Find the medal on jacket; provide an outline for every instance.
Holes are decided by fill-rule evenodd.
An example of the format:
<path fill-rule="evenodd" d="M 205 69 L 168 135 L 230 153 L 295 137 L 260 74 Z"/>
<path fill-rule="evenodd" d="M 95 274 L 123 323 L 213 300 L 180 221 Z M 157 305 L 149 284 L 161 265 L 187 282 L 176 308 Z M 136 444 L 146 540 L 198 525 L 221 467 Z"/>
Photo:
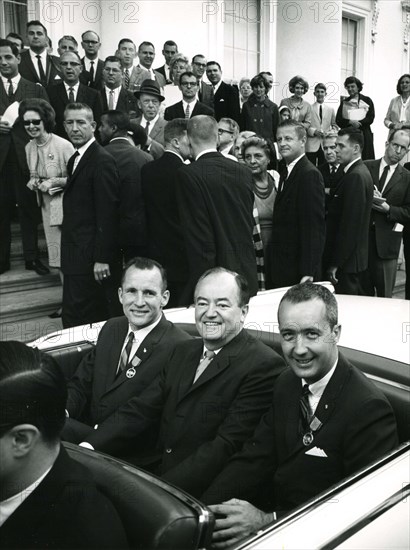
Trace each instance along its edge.
<path fill-rule="evenodd" d="M 136 373 L 136 367 L 141 363 L 141 359 L 135 355 L 131 362 L 131 367 L 126 370 L 126 377 L 130 379 L 134 377 Z"/>
<path fill-rule="evenodd" d="M 321 421 L 315 416 L 314 415 L 309 425 L 309 431 L 306 432 L 303 436 L 302 440 L 304 445 L 308 446 L 312 443 L 314 439 L 314 435 L 322 426 L 323 425 Z"/>

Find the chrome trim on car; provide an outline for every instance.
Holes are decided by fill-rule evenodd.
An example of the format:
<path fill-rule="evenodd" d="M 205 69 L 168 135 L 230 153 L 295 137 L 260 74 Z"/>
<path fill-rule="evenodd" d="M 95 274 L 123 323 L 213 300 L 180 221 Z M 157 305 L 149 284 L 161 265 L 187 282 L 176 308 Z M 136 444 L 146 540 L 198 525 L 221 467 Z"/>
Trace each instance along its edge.
<path fill-rule="evenodd" d="M 406 385 L 383 378 L 377 376 L 369 373 L 365 372 L 366 377 L 370 378 L 371 380 L 379 382 L 405 391 L 410 392 L 410 386 L 406 386 Z"/>

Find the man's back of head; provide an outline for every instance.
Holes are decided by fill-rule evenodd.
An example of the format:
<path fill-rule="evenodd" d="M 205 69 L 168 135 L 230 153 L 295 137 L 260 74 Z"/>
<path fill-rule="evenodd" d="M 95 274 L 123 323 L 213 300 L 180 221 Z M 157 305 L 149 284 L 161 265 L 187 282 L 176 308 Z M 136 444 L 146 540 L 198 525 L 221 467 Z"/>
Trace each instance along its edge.
<path fill-rule="evenodd" d="M 181 118 L 177 118 L 168 122 L 164 130 L 164 135 L 165 149 L 173 151 L 181 156 L 184 160 L 189 157 L 189 145 L 187 133 L 188 120 Z"/>
<path fill-rule="evenodd" d="M 216 149 L 218 140 L 218 124 L 213 117 L 206 115 L 198 115 L 190 119 L 188 123 L 188 136 L 193 153 L 196 159 L 198 154 L 207 149 Z"/>

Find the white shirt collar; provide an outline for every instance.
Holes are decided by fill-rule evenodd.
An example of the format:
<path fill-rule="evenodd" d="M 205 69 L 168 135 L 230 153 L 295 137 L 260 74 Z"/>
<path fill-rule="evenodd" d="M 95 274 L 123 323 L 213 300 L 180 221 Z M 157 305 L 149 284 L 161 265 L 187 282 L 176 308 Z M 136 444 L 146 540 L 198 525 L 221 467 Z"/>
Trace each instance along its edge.
<path fill-rule="evenodd" d="M 305 154 L 304 152 L 302 155 L 297 158 L 288 165 L 287 164 L 288 173 L 288 177 L 295 166 L 299 161 Z"/>
<path fill-rule="evenodd" d="M 127 344 L 130 333 L 134 333 L 134 338 L 130 353 L 130 358 L 133 358 L 139 347 L 144 340 L 153 329 L 158 325 L 162 318 L 162 312 L 158 319 L 149 325 L 137 330 L 133 330 L 129 324 L 128 326 L 128 330 L 121 352 L 118 364 L 119 365 L 121 361 L 121 355 Z"/>
<path fill-rule="evenodd" d="M 309 402 L 313 415 L 324 392 L 326 387 L 332 376 L 336 368 L 338 361 L 338 357 L 337 357 L 332 367 L 328 373 L 323 377 L 319 380 L 311 384 L 309 384 L 307 380 L 302 379 L 302 386 L 308 383 L 310 393 L 309 396 Z"/>
<path fill-rule="evenodd" d="M 77 98 L 78 90 L 80 82 L 74 85 L 69 85 L 64 82 L 65 89 L 68 97 L 69 93 L 69 89 L 72 88 L 73 88 L 73 92 L 76 99 Z"/>
<path fill-rule="evenodd" d="M 79 155 L 76 160 L 78 159 L 78 161 L 79 161 L 89 147 L 96 141 L 94 136 L 88 142 L 79 148 L 77 150 L 79 154 Z"/>
<path fill-rule="evenodd" d="M 344 167 L 344 173 L 348 173 L 347 172 L 352 165 L 362 159 L 360 158 L 362 157 L 358 157 L 358 158 L 354 160 L 350 163 Z"/>
<path fill-rule="evenodd" d="M 155 118 L 150 121 L 148 121 L 146 120 L 144 115 L 142 115 L 140 125 L 145 129 L 147 122 L 149 122 L 149 130 L 148 134 L 150 134 L 154 126 L 158 120 L 160 115 L 158 113 Z"/>
<path fill-rule="evenodd" d="M 33 50 L 29 49 L 29 53 L 36 69 L 38 65 L 38 62 L 37 55 L 40 55 L 41 59 L 43 64 L 44 70 L 46 70 L 46 67 L 44 65 L 47 59 L 47 49 L 44 49 L 42 53 L 39 54 L 34 52 Z"/>
<path fill-rule="evenodd" d="M 183 99 L 182 101 L 183 105 L 183 109 L 185 113 L 187 106 L 188 104 L 190 108 L 190 112 L 191 116 L 197 102 L 197 101 L 196 97 L 192 102 L 188 103 Z"/>
<path fill-rule="evenodd" d="M 388 165 L 384 158 L 384 156 L 381 160 L 380 168 L 379 172 L 380 176 L 386 166 Z M 398 163 L 390 165 L 389 166 L 389 173 L 393 173 L 397 167 L 398 165 Z"/>
<path fill-rule="evenodd" d="M 215 94 L 218 90 L 222 82 L 222 78 L 215 86 L 213 85 L 212 84 L 214 92 Z"/>
<path fill-rule="evenodd" d="M 20 81 L 21 77 L 22 76 L 18 73 L 15 77 L 11 78 L 14 90 L 15 91 Z M 8 78 L 1 76 L 1 78 L 7 93 L 8 89 Z"/>
<path fill-rule="evenodd" d="M 88 59 L 86 56 L 82 59 L 84 60 L 84 65 L 86 70 L 89 71 L 91 68 L 91 62 L 95 63 L 94 64 L 94 77 L 96 72 L 99 60 L 98 56 L 96 59 L 92 60 Z"/>
<path fill-rule="evenodd" d="M 212 148 L 204 150 L 197 155 L 195 159 L 196 160 L 197 160 L 202 156 L 208 153 L 212 153 L 217 152 L 217 149 L 215 148 Z"/>
<path fill-rule="evenodd" d="M 165 152 L 171 153 L 175 155 L 179 158 L 180 158 L 182 162 L 185 162 L 181 155 L 175 151 L 174 151 L 170 149 L 165 148 Z"/>

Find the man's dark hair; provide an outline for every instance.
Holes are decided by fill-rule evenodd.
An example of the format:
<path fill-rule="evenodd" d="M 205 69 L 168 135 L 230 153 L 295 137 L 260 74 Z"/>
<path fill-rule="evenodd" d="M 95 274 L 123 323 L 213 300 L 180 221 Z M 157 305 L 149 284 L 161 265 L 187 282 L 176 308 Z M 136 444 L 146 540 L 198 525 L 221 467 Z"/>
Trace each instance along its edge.
<path fill-rule="evenodd" d="M 60 61 L 63 56 L 70 55 L 75 55 L 82 66 L 81 58 L 77 51 L 64 51 L 60 56 Z"/>
<path fill-rule="evenodd" d="M 351 144 L 358 144 L 362 152 L 364 145 L 364 137 L 362 131 L 359 129 L 354 128 L 350 127 L 345 127 L 347 128 L 342 128 L 338 133 L 339 136 L 343 136 L 347 135 L 348 139 Z"/>
<path fill-rule="evenodd" d="M 10 37 L 17 39 L 21 41 L 22 45 L 24 45 L 24 41 L 22 37 L 17 33 L 13 32 L 9 32 L 6 37 L 6 41 L 7 40 L 9 36 Z"/>
<path fill-rule="evenodd" d="M 308 282 L 293 285 L 284 295 L 279 303 L 278 314 L 278 320 L 279 318 L 280 310 L 284 302 L 288 302 L 293 304 L 297 304 L 313 300 L 320 300 L 325 304 L 326 312 L 326 318 L 331 328 L 335 327 L 338 323 L 338 307 L 336 299 L 333 293 L 325 287 L 321 285 Z"/>
<path fill-rule="evenodd" d="M 28 22 L 27 22 L 26 26 L 26 30 L 27 30 L 32 26 L 41 26 L 45 32 L 46 35 L 48 35 L 48 32 L 45 26 L 38 20 L 32 20 Z"/>
<path fill-rule="evenodd" d="M 76 102 L 74 103 L 70 103 L 66 105 L 64 112 L 64 120 L 66 117 L 66 113 L 71 110 L 77 111 L 84 110 L 86 111 L 91 121 L 94 121 L 94 115 L 92 109 L 87 104 L 83 103 Z"/>
<path fill-rule="evenodd" d="M 195 287 L 194 296 L 196 298 L 196 291 L 199 285 L 203 280 L 209 276 L 214 274 L 225 273 L 229 274 L 233 276 L 238 289 L 238 304 L 240 308 L 248 304 L 250 299 L 250 291 L 248 283 L 245 277 L 242 275 L 230 270 L 223 267 L 213 267 L 204 272 L 199 278 Z"/>
<path fill-rule="evenodd" d="M 206 65 L 207 69 L 209 67 L 207 66 L 213 65 L 214 65 L 214 64 L 218 66 L 219 70 L 222 71 L 221 66 L 217 61 L 208 61 Z"/>
<path fill-rule="evenodd" d="M 179 78 L 179 84 L 181 84 L 181 79 L 186 76 L 189 77 L 193 77 L 197 80 L 196 81 L 198 85 L 198 80 L 195 74 L 191 71 L 186 71 L 182 73 Z"/>
<path fill-rule="evenodd" d="M 45 442 L 50 443 L 55 443 L 59 440 L 60 434 L 65 422 L 65 409 L 67 397 L 67 390 L 65 378 L 58 365 L 52 357 L 16 341 L 0 342 L 0 438 L 15 426 L 22 424 L 30 424 L 36 426 L 40 431 Z"/>
<path fill-rule="evenodd" d="M 122 44 L 127 43 L 132 43 L 134 45 L 134 49 L 136 47 L 135 44 L 132 39 L 128 38 L 123 38 L 119 41 L 117 49 L 118 50 Z"/>
<path fill-rule="evenodd" d="M 116 110 L 109 110 L 104 112 L 102 116 L 106 117 L 109 124 L 117 127 L 118 130 L 126 134 L 129 128 L 130 119 L 128 114 L 122 111 Z"/>
<path fill-rule="evenodd" d="M 401 129 L 397 129 L 393 130 L 391 134 L 388 137 L 388 143 L 391 143 L 398 132 L 403 132 L 410 140 L 410 135 L 408 131 L 406 129 L 402 128 Z"/>
<path fill-rule="evenodd" d="M 167 46 L 176 47 L 178 52 L 178 47 L 176 43 L 174 43 L 176 42 L 172 40 L 168 40 L 164 43 L 163 48 L 164 50 L 165 46 Z"/>
<path fill-rule="evenodd" d="M 155 48 L 154 44 L 148 41 L 144 41 L 139 45 L 138 50 L 138 51 L 144 46 L 151 46 L 154 50 L 155 52 Z"/>
<path fill-rule="evenodd" d="M 164 130 L 164 140 L 165 144 L 169 144 L 175 138 L 181 139 L 187 132 L 187 126 L 188 122 L 187 119 L 181 118 L 175 118 L 167 123 Z"/>
<path fill-rule="evenodd" d="M 123 70 L 120 58 L 114 55 L 109 55 L 111 56 L 106 57 L 103 63 L 104 68 L 108 62 L 114 63 L 114 62 L 119 64 L 122 72 Z"/>
<path fill-rule="evenodd" d="M 278 130 L 280 129 L 279 128 L 290 127 L 294 128 L 296 132 L 298 137 L 300 140 L 307 137 L 307 133 L 305 127 L 299 122 L 291 119 L 283 121 L 278 124 Z"/>
<path fill-rule="evenodd" d="M 148 138 L 147 134 L 144 128 L 134 120 L 130 120 L 128 129 L 128 133 L 132 139 L 135 145 L 144 148 L 147 142 Z"/>
<path fill-rule="evenodd" d="M 20 55 L 20 51 L 16 43 L 10 41 L 6 39 L 1 39 L 0 37 L 0 47 L 10 47 L 13 54 L 16 57 Z"/>
<path fill-rule="evenodd" d="M 78 43 L 74 36 L 70 35 L 63 35 L 58 41 L 58 46 L 60 46 L 60 45 L 63 40 L 67 40 L 72 42 L 74 43 L 76 47 L 78 47 Z"/>
<path fill-rule="evenodd" d="M 326 93 L 327 91 L 327 89 L 325 84 L 320 82 L 316 84 L 314 88 L 314 91 L 318 90 L 316 89 L 321 89 L 325 91 Z"/>
<path fill-rule="evenodd" d="M 166 270 L 156 261 L 149 258 L 141 257 L 136 257 L 129 260 L 124 267 L 122 274 L 121 281 L 121 287 L 125 279 L 126 274 L 127 270 L 133 267 L 137 269 L 144 270 L 151 270 L 157 267 L 160 272 L 162 281 L 162 290 L 164 293 L 167 289 L 167 277 Z"/>

